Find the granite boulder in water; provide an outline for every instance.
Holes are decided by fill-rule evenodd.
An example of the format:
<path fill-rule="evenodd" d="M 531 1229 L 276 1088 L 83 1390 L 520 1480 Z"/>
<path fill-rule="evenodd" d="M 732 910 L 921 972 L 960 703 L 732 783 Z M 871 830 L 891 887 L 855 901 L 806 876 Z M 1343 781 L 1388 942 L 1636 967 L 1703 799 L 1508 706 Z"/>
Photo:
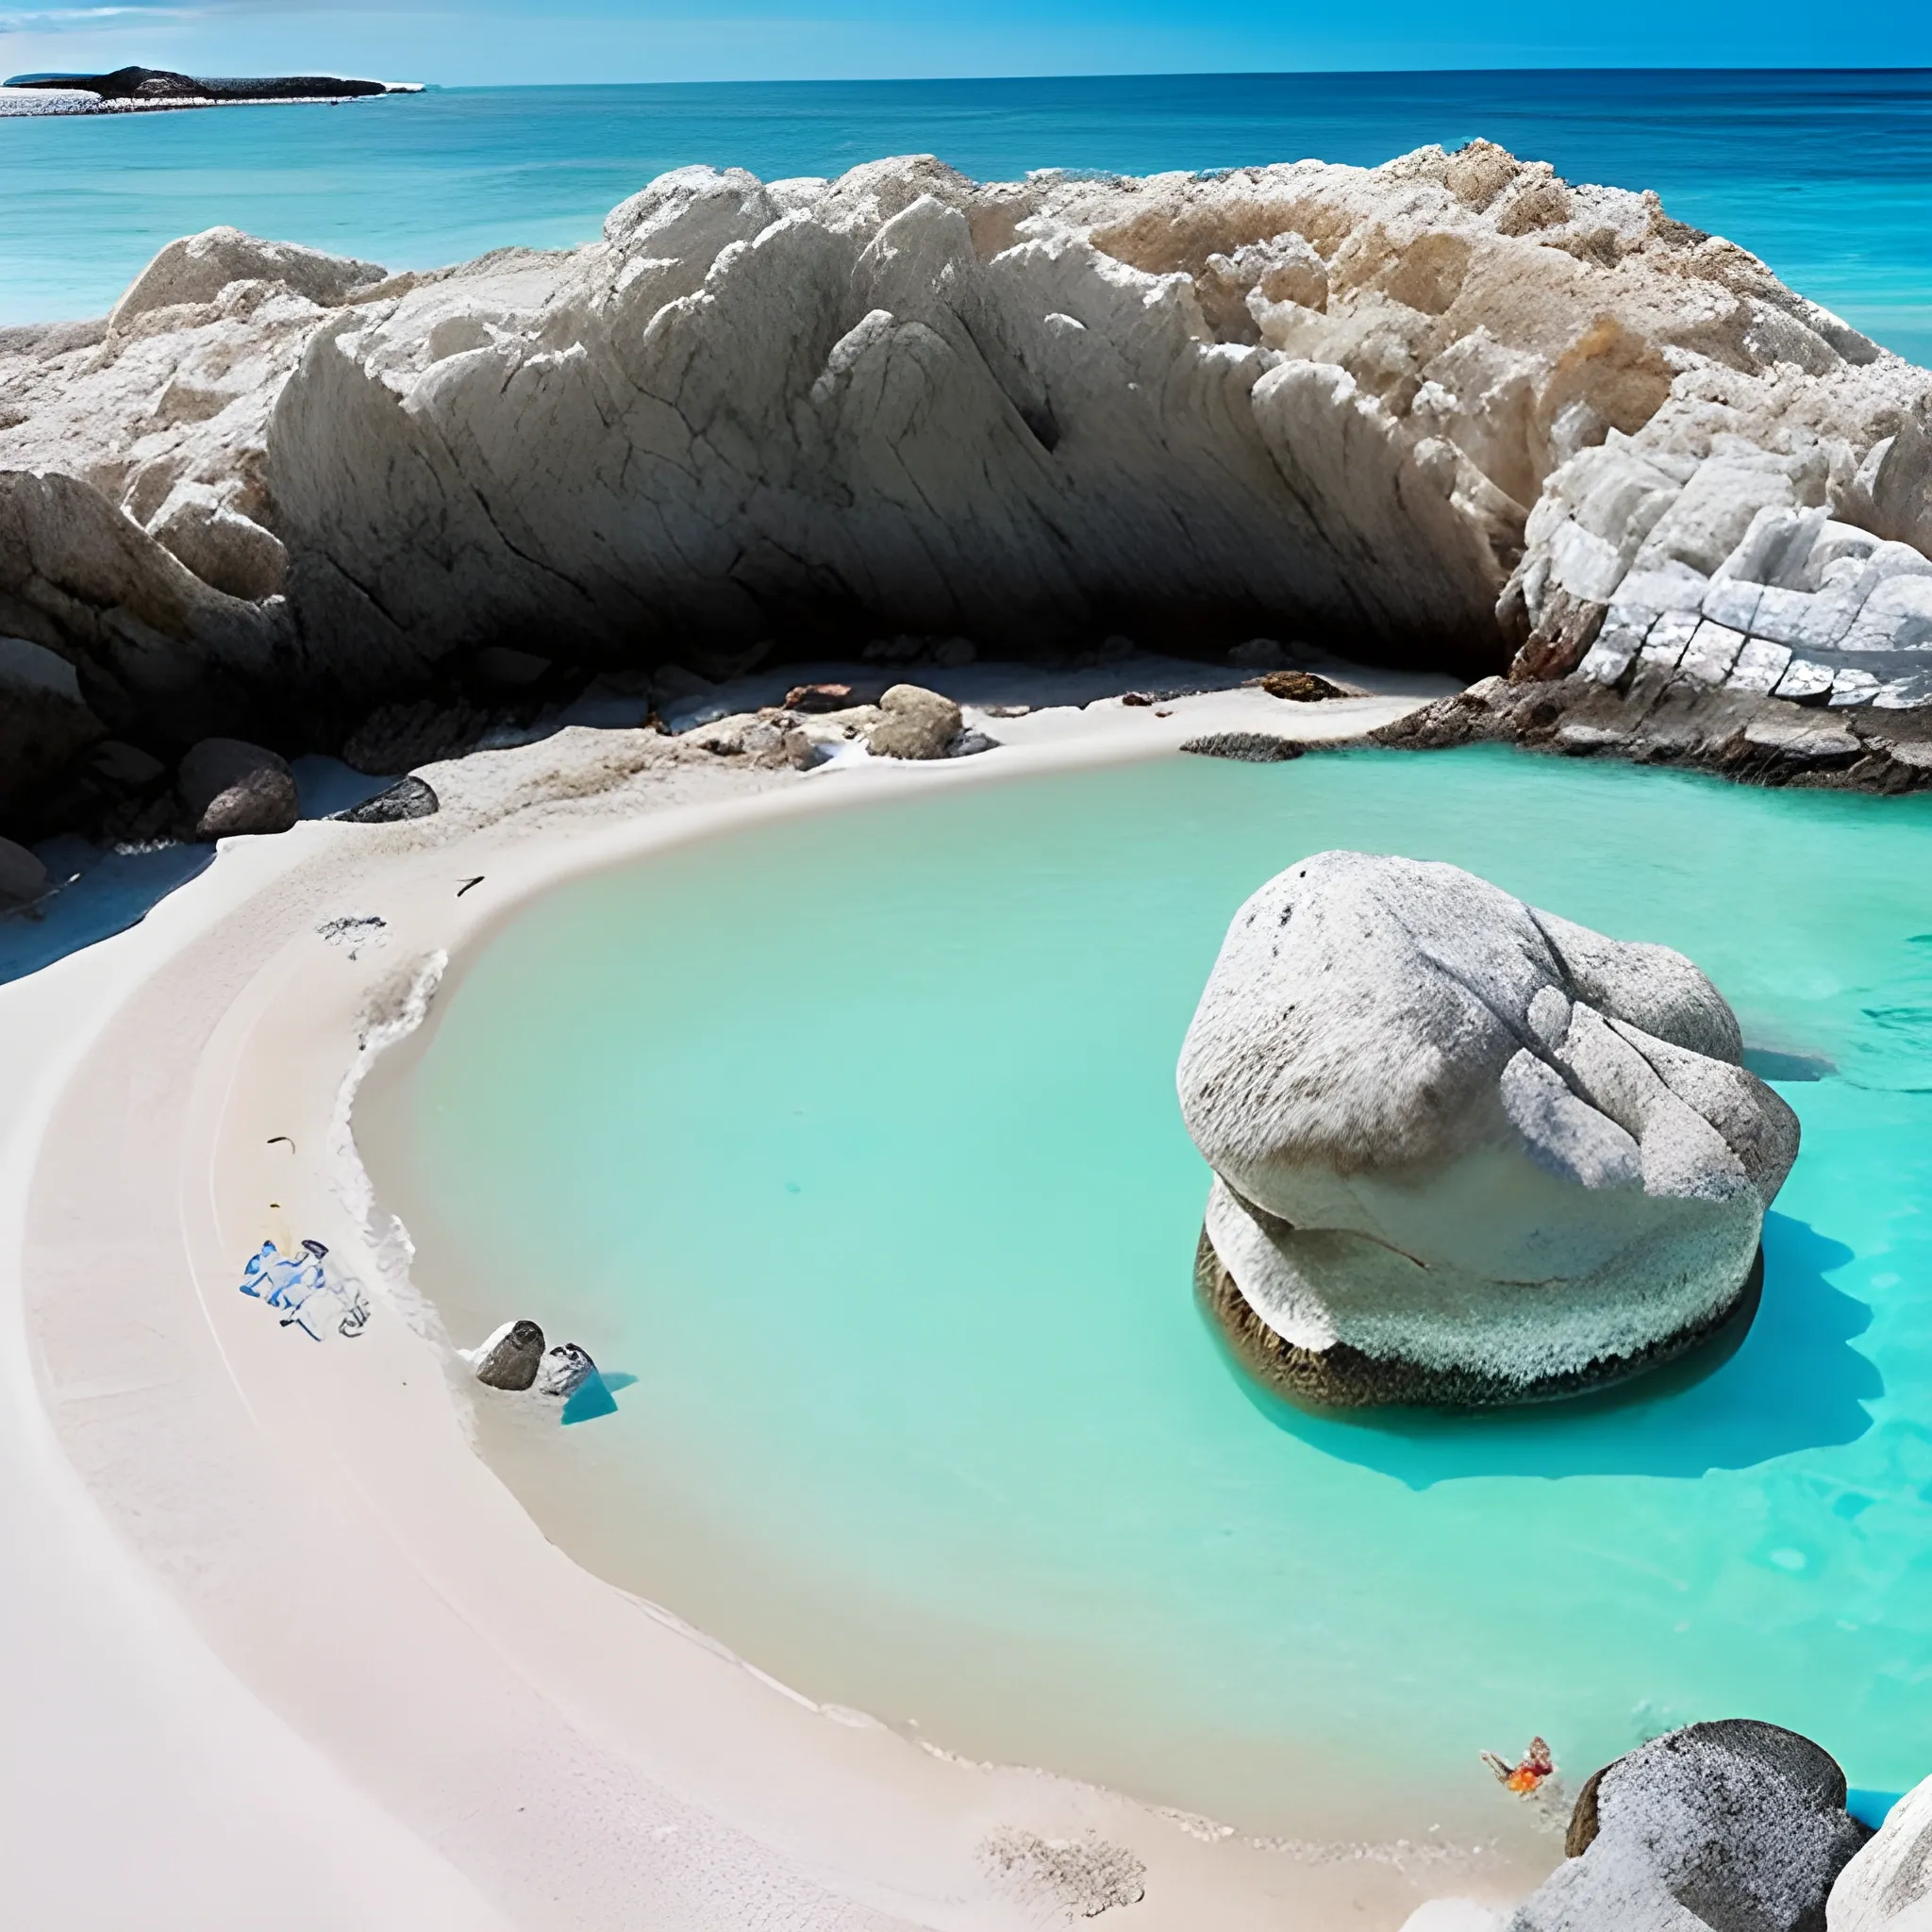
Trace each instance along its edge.
<path fill-rule="evenodd" d="M 1743 1066 L 1737 1019 L 1703 973 L 1670 948 L 1614 941 L 1541 910 L 1453 866 L 1333 851 L 1310 858 L 1270 881 L 1237 912 L 1182 1049 L 1177 1084 L 1188 1129 L 1215 1172 L 1198 1257 L 1197 1286 L 1251 1367 L 1295 1396 L 1325 1406 L 1507 1404 L 1580 1392 L 1671 1358 L 1723 1325 L 1754 1291 L 1762 1218 L 1798 1151 L 1796 1117 Z"/>
<path fill-rule="evenodd" d="M 1507 1922 L 1506 1932 L 1823 1932 L 1832 1886 L 1864 1839 L 1864 1829 L 1846 1813 L 1846 1779 L 1830 1755 L 1800 1735 L 1755 1720 L 1731 1720 L 1692 1724 L 1655 1740 L 1597 1773 L 1579 1796 L 1566 1848 L 1572 1856 Z"/>

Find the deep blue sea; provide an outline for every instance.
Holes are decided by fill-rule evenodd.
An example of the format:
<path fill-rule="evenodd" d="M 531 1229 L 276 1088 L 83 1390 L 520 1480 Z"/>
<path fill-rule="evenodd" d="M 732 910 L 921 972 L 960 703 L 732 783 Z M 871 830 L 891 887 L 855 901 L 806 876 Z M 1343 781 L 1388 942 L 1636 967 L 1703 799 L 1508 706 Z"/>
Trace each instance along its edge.
<path fill-rule="evenodd" d="M 686 163 L 741 164 L 765 176 L 833 173 L 886 154 L 929 151 L 981 179 L 1053 166 L 1130 173 L 1214 168 L 1311 157 L 1368 165 L 1432 141 L 1451 146 L 1481 134 L 1571 178 L 1657 189 L 1673 214 L 1750 247 L 1789 281 L 1897 351 L 1932 364 L 1932 70 L 1902 72 L 1546 72 L 1171 76 L 457 90 L 342 107 L 275 107 L 92 118 L 0 121 L 0 324 L 101 312 L 164 241 L 220 223 L 408 267 L 432 266 L 508 243 L 563 245 L 592 238 L 607 208 L 661 171 Z"/>

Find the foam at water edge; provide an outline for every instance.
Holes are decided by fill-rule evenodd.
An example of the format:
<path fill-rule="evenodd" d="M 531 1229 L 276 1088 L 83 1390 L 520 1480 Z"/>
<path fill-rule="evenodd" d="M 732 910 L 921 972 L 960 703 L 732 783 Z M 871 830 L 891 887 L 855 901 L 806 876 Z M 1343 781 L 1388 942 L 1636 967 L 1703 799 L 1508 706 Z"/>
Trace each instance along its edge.
<path fill-rule="evenodd" d="M 369 999 L 359 1021 L 358 1049 L 339 1086 L 328 1132 L 325 1167 L 332 1192 L 350 1216 L 372 1257 L 383 1293 L 415 1331 L 443 1350 L 453 1346 L 438 1310 L 415 1287 L 409 1273 L 416 1249 L 402 1220 L 381 1207 L 354 1139 L 353 1113 L 357 1093 L 381 1055 L 414 1033 L 425 1020 L 449 962 L 447 951 L 439 949 L 420 957 L 383 984 Z"/>

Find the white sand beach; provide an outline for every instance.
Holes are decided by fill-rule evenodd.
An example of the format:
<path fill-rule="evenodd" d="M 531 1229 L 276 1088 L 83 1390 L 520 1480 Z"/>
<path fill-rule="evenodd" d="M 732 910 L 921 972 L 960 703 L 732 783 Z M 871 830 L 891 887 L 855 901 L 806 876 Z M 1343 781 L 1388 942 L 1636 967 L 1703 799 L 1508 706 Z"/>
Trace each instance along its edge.
<path fill-rule="evenodd" d="M 549 1543 L 472 1447 L 448 1341 L 385 1258 L 343 1122 L 367 1040 L 519 902 L 562 876 L 775 815 L 872 805 L 918 790 L 1160 754 L 1208 729 L 1351 738 L 1441 692 L 1445 679 L 1365 673 L 1384 695 L 1303 706 L 1244 689 L 1126 708 L 1114 700 L 999 722 L 1013 742 L 970 759 L 755 773 L 650 732 L 570 729 L 534 744 L 428 768 L 441 812 L 391 826 L 307 822 L 283 836 L 225 841 L 213 866 L 127 932 L 0 990 L 6 1107 L 0 1170 L 20 1238 L 4 1259 L 12 1392 L 0 1431 L 14 1574 L 4 1615 L 23 1680 L 8 1737 L 42 1771 L 16 1778 L 49 1856 L 14 1889 L 20 1924 L 541 1926 L 1023 1927 L 1133 1905 L 1123 1920 L 1144 1928 L 1395 1926 L 1430 1895 L 1519 1896 L 1541 1873 L 1493 1849 L 1262 1844 L 1037 1771 L 966 1764 L 854 1712 L 818 1707 L 665 1614 L 587 1574 Z M 241 1264 L 267 1234 L 316 1235 L 374 1291 L 366 1334 L 316 1348 L 235 1290 Z M 327 944 L 317 927 L 338 918 L 383 920 L 380 947 Z"/>

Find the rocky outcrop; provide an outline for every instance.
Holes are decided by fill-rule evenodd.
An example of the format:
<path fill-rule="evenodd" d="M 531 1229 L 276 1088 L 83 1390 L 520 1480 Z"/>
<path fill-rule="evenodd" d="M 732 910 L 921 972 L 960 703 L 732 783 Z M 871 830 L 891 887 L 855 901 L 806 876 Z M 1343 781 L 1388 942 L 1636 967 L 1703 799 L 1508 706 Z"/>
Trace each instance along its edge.
<path fill-rule="evenodd" d="M 1843 1869 L 1832 1888 L 1825 1913 L 1826 1932 L 1927 1932 L 1932 1926 L 1932 1778 L 1916 1787 L 1897 1803 L 1879 1830 Z"/>
<path fill-rule="evenodd" d="M 31 93 L 44 92 L 59 97 L 80 92 L 92 97 L 91 105 L 114 109 L 132 108 L 189 108 L 230 102 L 318 101 L 351 100 L 421 89 L 375 81 L 319 75 L 208 78 L 133 65 L 96 75 L 25 75 L 8 80 L 7 87 Z"/>
<path fill-rule="evenodd" d="M 262 241 L 225 225 L 174 242 L 158 253 L 123 296 L 108 320 L 108 335 L 130 333 L 138 322 L 159 311 L 214 304 L 238 284 L 260 283 L 320 308 L 336 307 L 386 278 L 386 271 L 376 264 L 337 257 L 299 245 Z"/>
<path fill-rule="evenodd" d="M 182 760 L 175 781 L 189 836 L 200 840 L 253 834 L 274 834 L 289 829 L 299 816 L 296 786 L 287 762 L 272 751 L 233 739 L 208 739 L 194 745 Z"/>
<path fill-rule="evenodd" d="M 1872 707 L 1839 708 L 1711 686 L 1661 664 L 1641 666 L 1626 691 L 1610 691 L 1579 675 L 1551 682 L 1486 679 L 1370 734 L 1378 743 L 1406 749 L 1440 749 L 1490 740 L 1573 757 L 1606 757 L 1707 770 L 1740 782 L 1900 793 L 1932 783 L 1932 711 Z"/>
<path fill-rule="evenodd" d="M 1751 1928 L 1751 1932 L 1824 1932 L 1827 1894 L 1866 1834 L 1846 1812 L 1845 1776 L 1828 1754 L 1799 1735 L 1751 1720 L 1694 1724 L 1654 1740 L 1595 1774 L 1581 1792 L 1570 1828 L 1567 1862 L 1505 1923 L 1508 1932 L 1700 1932 L 1700 1928 Z"/>
<path fill-rule="evenodd" d="M 149 526 L 150 534 L 208 585 L 231 596 L 259 603 L 281 592 L 287 575 L 287 554 L 279 540 L 257 523 L 234 510 L 214 489 L 205 484 L 182 483 L 172 491 Z"/>
<path fill-rule="evenodd" d="M 898 684 L 888 689 L 879 699 L 880 717 L 868 733 L 868 747 L 874 756 L 915 760 L 944 758 L 961 731 L 962 716 L 958 704 L 941 694 L 911 684 Z"/>
<path fill-rule="evenodd" d="M 1715 428 L 1701 458 L 1619 439 L 1581 453 L 1552 475 L 1527 525 L 1528 551 L 1503 601 L 1530 629 L 1509 670 L 1509 691 L 1484 688 L 1480 703 L 1451 701 L 1394 730 L 1391 741 L 1448 742 L 1500 736 L 1571 753 L 1700 764 L 1755 780 L 1911 790 L 1932 767 L 1932 455 L 1921 402 L 1855 464 L 1850 450 L 1809 436 L 1769 450 Z M 1715 405 L 1681 410 L 1687 424 L 1725 420 Z"/>
<path fill-rule="evenodd" d="M 1927 533 L 1926 374 L 1887 355 L 1731 245 L 1671 222 L 1653 196 L 1567 183 L 1481 142 L 1364 170 L 1307 162 L 1197 176 L 974 183 L 926 157 L 871 163 L 829 183 L 689 168 L 662 177 L 611 213 L 601 241 L 571 253 L 502 252 L 453 270 L 403 277 L 221 230 L 169 245 L 103 325 L 0 333 L 0 626 L 68 658 L 97 717 L 169 754 L 211 730 L 334 750 L 379 706 L 455 701 L 453 666 L 505 646 L 589 673 L 677 661 L 717 671 L 760 649 L 796 658 L 862 635 L 993 641 L 1006 656 L 1084 646 L 1117 632 L 1213 655 L 1257 632 L 1478 675 L 1510 665 L 1609 745 L 1690 616 L 1711 627 L 1670 660 L 1676 708 L 1707 692 L 1911 719 Z"/>
<path fill-rule="evenodd" d="M 1621 1379 L 1682 1352 L 1729 1320 L 1755 1287 L 1760 1222 L 1797 1153 L 1797 1121 L 1781 1100 L 1741 1066 L 1739 1027 L 1724 999 L 1689 960 L 1662 946 L 1620 942 L 1536 909 L 1455 867 L 1334 851 L 1302 861 L 1264 886 L 1237 912 L 1184 1043 L 1177 1079 L 1186 1126 L 1215 1173 L 1199 1254 L 1197 1288 L 1252 1369 L 1299 1399 L 1325 1406 L 1508 1403 L 1557 1397 Z"/>
<path fill-rule="evenodd" d="M 178 745 L 192 740 L 209 719 L 240 719 L 282 708 L 276 681 L 291 641 L 284 607 L 251 605 L 212 589 L 86 482 L 64 475 L 0 472 L 0 628 L 62 658 L 72 667 L 85 705 L 109 728 L 124 737 Z"/>

